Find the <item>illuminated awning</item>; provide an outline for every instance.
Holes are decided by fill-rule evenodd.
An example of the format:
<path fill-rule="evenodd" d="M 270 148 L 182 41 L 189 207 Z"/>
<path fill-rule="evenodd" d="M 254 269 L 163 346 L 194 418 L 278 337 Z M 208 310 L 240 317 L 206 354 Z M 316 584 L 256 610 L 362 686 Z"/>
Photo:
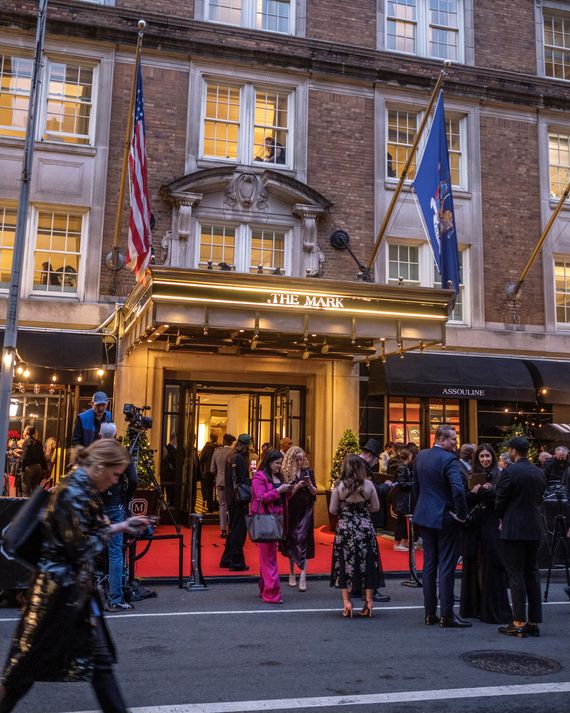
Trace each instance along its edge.
<path fill-rule="evenodd" d="M 165 349 L 255 355 L 325 356 L 329 358 L 348 358 L 377 355 L 382 340 L 385 351 L 407 350 L 443 342 L 452 292 L 438 289 L 379 285 L 364 283 L 216 271 L 153 267 L 146 286 L 137 286 L 130 295 L 124 309 L 124 343 L 128 351 L 145 342 L 162 343 Z"/>

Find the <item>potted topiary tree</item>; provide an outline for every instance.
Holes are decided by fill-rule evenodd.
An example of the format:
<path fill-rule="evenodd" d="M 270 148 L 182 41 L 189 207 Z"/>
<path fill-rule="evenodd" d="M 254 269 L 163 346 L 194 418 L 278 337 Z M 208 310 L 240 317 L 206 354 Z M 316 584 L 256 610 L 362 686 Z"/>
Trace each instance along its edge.
<path fill-rule="evenodd" d="M 335 482 L 339 478 L 342 465 L 344 459 L 347 454 L 359 454 L 361 449 L 356 434 L 350 429 L 346 429 L 339 440 L 335 454 L 332 463 L 330 472 L 329 485 L 326 493 L 327 503 L 327 512 L 329 509 L 331 496 L 331 492 Z M 329 526 L 332 531 L 336 530 L 337 517 L 329 513 Z"/>

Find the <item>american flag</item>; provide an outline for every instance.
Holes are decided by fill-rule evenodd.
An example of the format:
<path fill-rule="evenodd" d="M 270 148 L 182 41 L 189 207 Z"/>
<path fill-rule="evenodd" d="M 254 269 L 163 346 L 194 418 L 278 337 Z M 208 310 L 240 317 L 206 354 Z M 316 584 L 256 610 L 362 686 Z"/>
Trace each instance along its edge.
<path fill-rule="evenodd" d="M 151 215 L 150 200 L 148 191 L 144 107 L 141 62 L 138 63 L 133 135 L 130 149 L 129 162 L 130 188 L 130 213 L 127 252 L 126 261 L 129 268 L 135 272 L 136 278 L 139 282 L 144 282 L 145 273 L 151 254 Z"/>

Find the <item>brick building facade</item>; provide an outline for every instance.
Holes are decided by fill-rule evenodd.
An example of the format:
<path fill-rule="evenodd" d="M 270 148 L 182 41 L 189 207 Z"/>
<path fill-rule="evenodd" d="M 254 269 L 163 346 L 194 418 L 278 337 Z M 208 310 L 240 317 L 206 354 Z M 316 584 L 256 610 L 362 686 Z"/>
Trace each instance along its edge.
<path fill-rule="evenodd" d="M 518 325 L 512 324 L 505 287 L 517 278 L 567 181 L 570 164 L 570 51 L 570 14 L 556 1 L 513 3 L 465 0 L 365 0 L 350 8 L 341 0 L 197 0 L 185 3 L 53 0 L 49 5 L 41 116 L 35 157 L 22 307 L 23 325 L 89 330 L 102 323 L 135 287 L 132 274 L 118 272 L 114 291 L 105 259 L 112 248 L 117 195 L 139 17 L 146 19 L 143 64 L 150 189 L 153 209 L 156 265 L 193 274 L 226 263 L 238 274 L 284 272 L 287 279 L 307 279 L 307 290 L 320 291 L 319 281 L 355 281 L 357 268 L 347 253 L 332 249 L 329 238 L 333 230 L 345 229 L 356 257 L 366 262 L 443 59 L 453 60 L 444 86 L 463 277 L 462 293 L 446 327 L 447 357 L 434 342 L 432 359 L 486 357 L 494 372 L 509 373 L 509 360 L 532 362 L 527 391 L 500 390 L 500 375 L 483 398 L 469 398 L 473 365 L 449 379 L 460 399 L 445 399 L 442 382 L 422 394 L 398 389 L 396 376 L 380 360 L 369 373 L 346 345 L 337 354 L 345 359 L 329 364 L 326 338 L 342 338 L 344 327 L 323 327 L 323 335 L 302 323 L 290 352 L 275 339 L 264 360 L 258 357 L 259 316 L 250 315 L 209 346 L 192 327 L 194 318 L 205 338 L 209 313 L 173 316 L 181 321 L 157 334 L 155 320 L 134 329 L 139 337 L 119 349 L 119 400 L 152 400 L 156 418 L 165 411 L 167 384 L 216 383 L 248 372 L 248 384 L 290 373 L 281 383 L 307 388 L 303 427 L 308 451 L 318 443 L 323 486 L 334 445 L 343 426 L 358 428 L 358 383 L 361 435 L 429 442 L 429 428 L 443 418 L 456 418 L 464 439 L 501 438 L 485 424 L 494 419 L 508 426 L 515 412 L 529 427 L 542 419 L 569 420 L 570 394 L 531 399 L 533 390 L 556 388 L 543 361 L 564 371 L 570 343 L 570 214 L 564 208 L 523 288 Z M 5 0 L 0 9 L 0 217 L 4 217 L 0 284 L 7 285 L 37 3 Z M 424 288 L 438 293 L 439 280 L 410 189 L 405 188 L 374 267 L 374 282 L 399 300 Z M 320 378 L 331 393 L 326 406 L 334 411 L 334 369 L 342 371 L 353 412 L 319 432 L 314 386 Z M 394 352 L 420 347 L 421 329 L 401 335 L 401 326 L 359 334 L 353 318 L 349 343 L 377 357 L 384 337 Z M 161 432 L 152 433 L 155 447 L 166 441 L 174 423 L 164 415 Z M 124 206 L 121 245 L 124 253 L 129 206 Z M 240 326 L 249 337 L 249 347 L 239 341 Z M 278 362 L 286 354 L 292 367 Z"/>

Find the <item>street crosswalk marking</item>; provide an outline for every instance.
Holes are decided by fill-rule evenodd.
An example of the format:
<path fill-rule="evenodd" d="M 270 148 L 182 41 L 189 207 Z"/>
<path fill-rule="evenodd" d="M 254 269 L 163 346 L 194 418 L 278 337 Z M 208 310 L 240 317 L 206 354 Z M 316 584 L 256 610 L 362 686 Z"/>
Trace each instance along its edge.
<path fill-rule="evenodd" d="M 472 699 L 494 697 L 504 697 L 570 693 L 570 682 L 558 682 L 554 683 L 493 686 L 486 687 L 413 691 L 347 696 L 331 696 L 249 701 L 234 701 L 155 706 L 131 708 L 131 713 L 261 713 L 265 711 L 294 710 L 306 710 L 314 708 L 378 705 L 384 705 L 456 699 Z M 98 713 L 95 711 L 84 711 L 80 713 Z"/>
<path fill-rule="evenodd" d="M 265 605 L 266 608 L 241 610 L 215 610 L 160 612 L 152 612 L 121 614 L 117 613 L 106 617 L 106 621 L 124 620 L 135 618 L 153 618 L 166 617 L 205 616 L 242 615 L 308 613 L 326 613 L 342 611 L 342 606 L 314 608 L 285 608 L 273 605 Z M 384 611 L 423 610 L 423 605 L 382 605 L 373 610 L 379 614 Z M 555 601 L 543 603 L 543 606 L 564 605 L 570 605 L 570 601 Z M 0 618 L 0 623 L 19 621 L 20 617 L 10 617 L 8 618 Z"/>

